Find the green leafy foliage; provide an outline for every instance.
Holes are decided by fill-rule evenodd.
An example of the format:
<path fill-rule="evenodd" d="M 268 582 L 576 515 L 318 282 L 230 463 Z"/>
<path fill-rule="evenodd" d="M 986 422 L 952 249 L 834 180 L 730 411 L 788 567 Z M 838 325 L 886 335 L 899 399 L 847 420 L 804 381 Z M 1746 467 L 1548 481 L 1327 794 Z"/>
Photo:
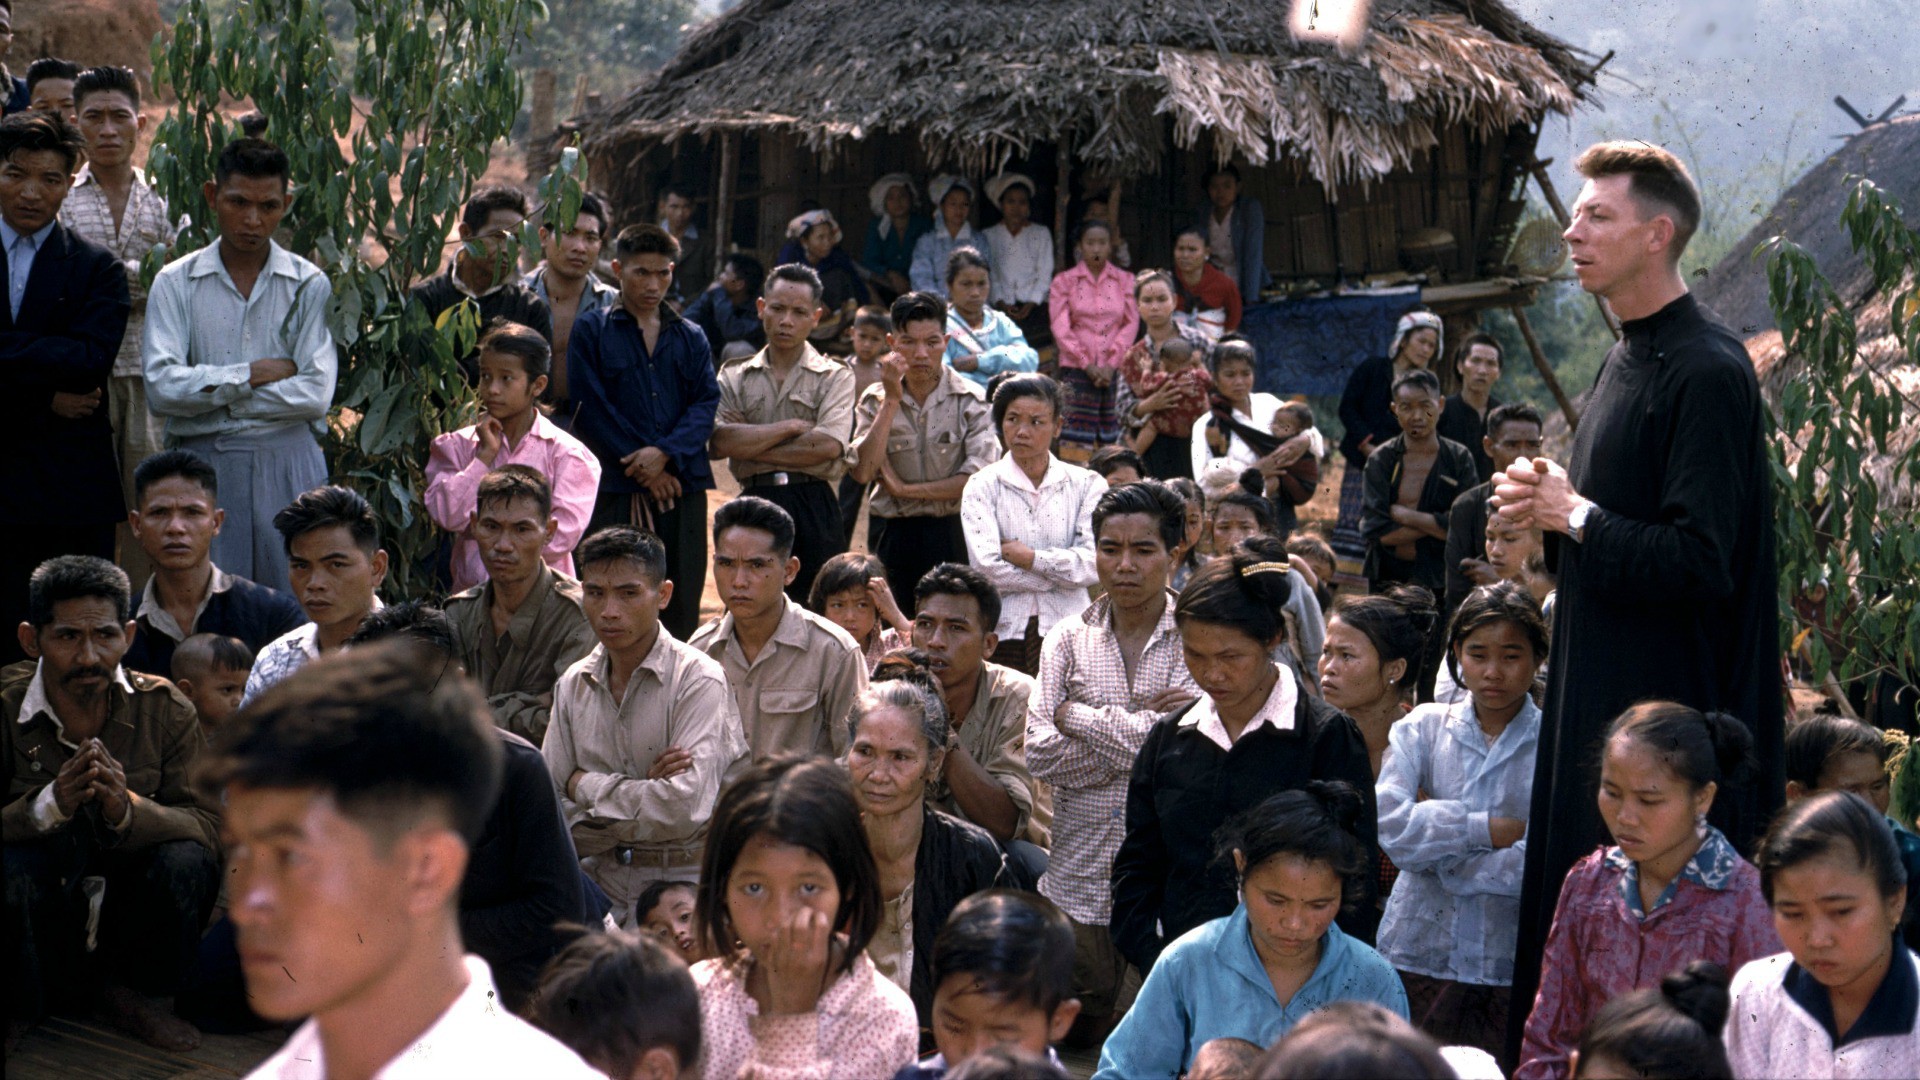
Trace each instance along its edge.
<path fill-rule="evenodd" d="M 462 204 L 488 163 L 490 147 L 507 133 L 520 104 L 523 85 L 509 58 L 544 5 L 532 0 L 183 0 L 170 36 L 156 40 L 154 81 L 179 99 L 156 133 L 148 172 L 172 207 L 205 208 L 200 191 L 223 144 L 241 133 L 220 112 L 221 104 L 248 98 L 267 119 L 267 135 L 290 155 L 294 188 L 282 239 L 326 271 L 335 297 L 327 318 L 342 359 L 327 448 L 330 475 L 362 492 L 374 506 L 391 559 L 387 591 L 400 597 L 430 592 L 430 568 L 440 540 L 423 509 L 424 467 L 432 437 L 471 421 L 475 401 L 457 365 L 476 339 L 478 318 L 470 304 L 455 308 L 435 326 L 418 305 L 407 303 L 409 285 L 441 267 Z M 541 189 L 577 209 L 581 178 L 576 156 Z M 212 242 L 212 214 L 202 208 L 181 233 L 174 257 Z M 519 242 L 538 234 L 529 222 Z"/>
<path fill-rule="evenodd" d="M 1920 523 L 1911 512 L 1889 513 L 1882 479 L 1920 485 L 1920 444 L 1895 439 L 1915 408 L 1883 366 L 1861 354 L 1855 313 L 1820 272 L 1811 254 L 1792 242 L 1776 237 L 1766 245 L 1770 303 L 1789 353 L 1805 364 L 1773 407 L 1773 458 L 1783 614 L 1792 640 L 1805 642 L 1818 678 L 1832 671 L 1844 686 L 1871 682 L 1884 672 L 1911 684 L 1920 672 Z M 1873 276 L 1869 295 L 1891 300 L 1891 331 L 1908 363 L 1920 362 L 1920 234 L 1872 181 L 1859 180 L 1841 216 L 1853 247 Z"/>

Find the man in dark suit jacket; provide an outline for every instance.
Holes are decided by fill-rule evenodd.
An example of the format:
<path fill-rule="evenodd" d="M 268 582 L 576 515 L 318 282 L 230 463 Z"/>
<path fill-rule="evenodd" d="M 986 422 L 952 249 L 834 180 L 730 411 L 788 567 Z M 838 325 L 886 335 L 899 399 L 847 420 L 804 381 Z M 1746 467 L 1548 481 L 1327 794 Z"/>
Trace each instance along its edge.
<path fill-rule="evenodd" d="M 0 307 L 0 520 L 13 525 L 0 559 L 0 627 L 16 626 L 26 618 L 28 577 L 40 562 L 65 553 L 113 558 L 115 523 L 125 516 L 104 391 L 132 307 L 124 271 L 113 254 L 66 229 L 56 218 L 84 153 L 81 134 L 66 120 L 38 111 L 0 119 L 0 277 L 6 300 Z M 0 634 L 0 662 L 21 658 L 14 634 Z"/>

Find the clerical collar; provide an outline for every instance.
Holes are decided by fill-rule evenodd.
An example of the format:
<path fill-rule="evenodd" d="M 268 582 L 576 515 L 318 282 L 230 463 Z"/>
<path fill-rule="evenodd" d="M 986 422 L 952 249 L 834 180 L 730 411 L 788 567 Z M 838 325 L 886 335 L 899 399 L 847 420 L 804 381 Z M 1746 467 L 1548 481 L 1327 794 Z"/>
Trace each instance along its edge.
<path fill-rule="evenodd" d="M 1797 963 L 1790 964 L 1783 978 L 1783 987 L 1789 997 L 1826 1031 L 1836 1051 L 1848 1044 L 1868 1038 L 1907 1035 L 1915 1030 L 1916 1011 L 1920 1009 L 1920 978 L 1916 977 L 1914 962 L 1897 932 L 1892 943 L 1893 956 L 1887 972 L 1864 1010 L 1844 1036 L 1836 1031 L 1830 996 L 1826 988 Z"/>
<path fill-rule="evenodd" d="M 1622 332 L 1625 337 L 1651 336 L 1676 319 L 1697 310 L 1697 302 L 1690 292 L 1686 292 L 1654 313 L 1639 319 L 1627 320 L 1622 323 Z"/>

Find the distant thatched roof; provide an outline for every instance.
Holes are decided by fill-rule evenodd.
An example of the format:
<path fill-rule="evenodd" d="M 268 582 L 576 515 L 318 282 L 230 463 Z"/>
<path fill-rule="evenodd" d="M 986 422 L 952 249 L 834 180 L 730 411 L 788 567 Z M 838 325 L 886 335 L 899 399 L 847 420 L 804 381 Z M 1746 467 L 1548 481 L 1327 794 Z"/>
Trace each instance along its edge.
<path fill-rule="evenodd" d="M 1356 57 L 1293 41 L 1287 28 L 1291 0 L 748 0 L 694 32 L 659 75 L 583 123 L 589 152 L 726 130 L 784 130 L 825 155 L 841 141 L 883 132 L 918 133 L 930 158 L 984 172 L 1039 143 L 1072 138 L 1077 160 L 1112 176 L 1155 172 L 1165 147 L 1159 114 L 1170 113 L 1179 145 L 1194 149 L 1207 131 L 1221 160 L 1238 153 L 1254 164 L 1294 157 L 1327 186 L 1383 176 L 1437 142 L 1437 131 L 1459 124 L 1484 132 L 1539 122 L 1548 111 L 1567 113 L 1590 91 L 1594 67 L 1572 47 L 1528 25 L 1498 0 L 1396 0 L 1374 3 L 1372 32 Z"/>
<path fill-rule="evenodd" d="M 1755 260 L 1752 253 L 1773 236 L 1784 236 L 1807 249 L 1842 297 L 1852 304 L 1860 305 L 1871 285 L 1871 274 L 1852 248 L 1840 217 L 1859 177 L 1871 179 L 1906 210 L 1909 220 L 1920 219 L 1920 114 L 1878 124 L 1851 137 L 1843 147 L 1796 182 L 1773 207 L 1694 287 L 1695 296 L 1744 338 L 1774 327 L 1763 260 Z"/>

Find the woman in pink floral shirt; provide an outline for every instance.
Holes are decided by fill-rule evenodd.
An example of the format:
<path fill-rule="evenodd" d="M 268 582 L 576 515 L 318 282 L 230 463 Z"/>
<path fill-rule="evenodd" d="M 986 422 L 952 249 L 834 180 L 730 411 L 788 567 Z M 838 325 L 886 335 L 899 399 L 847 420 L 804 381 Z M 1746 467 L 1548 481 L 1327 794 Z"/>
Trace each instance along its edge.
<path fill-rule="evenodd" d="M 846 771 L 826 758 L 778 757 L 753 766 L 722 793 L 714 812 L 703 859 L 695 919 L 709 956 L 691 969 L 701 1003 L 703 1052 L 699 1074 L 706 1080 L 826 1080 L 837 1077 L 888 1077 L 915 1059 L 919 1028 L 909 995 L 878 973 L 865 951 L 882 917 L 881 887 Z"/>
<path fill-rule="evenodd" d="M 1574 866 L 1562 889 L 1543 957 L 1541 984 L 1526 1029 L 1517 1080 L 1544 1080 L 1569 1076 L 1569 1055 L 1600 1005 L 1629 990 L 1659 985 L 1662 978 L 1696 960 L 1709 960 L 1729 970 L 1782 950 L 1756 871 L 1705 818 L 1720 784 L 1741 784 L 1752 763 L 1753 740 L 1742 722 L 1724 714 L 1705 714 L 1672 702 L 1647 702 L 1630 708 L 1610 725 L 1602 761 L 1598 807 L 1617 845 L 1600 848 Z"/>
<path fill-rule="evenodd" d="M 1089 220 L 1081 224 L 1075 250 L 1080 262 L 1054 278 L 1049 293 L 1050 324 L 1059 352 L 1059 379 L 1066 394 L 1065 424 L 1060 440 L 1087 448 L 1118 442 L 1121 432 L 1115 405 L 1115 380 L 1139 323 L 1132 276 L 1111 264 L 1112 232 L 1105 221 Z"/>

